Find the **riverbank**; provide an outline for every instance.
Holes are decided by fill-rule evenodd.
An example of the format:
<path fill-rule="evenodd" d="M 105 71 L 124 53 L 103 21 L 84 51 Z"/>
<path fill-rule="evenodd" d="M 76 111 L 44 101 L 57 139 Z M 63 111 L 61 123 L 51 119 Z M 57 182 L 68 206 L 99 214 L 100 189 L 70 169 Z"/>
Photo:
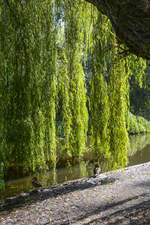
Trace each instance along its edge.
<path fill-rule="evenodd" d="M 46 189 L 36 190 L 24 193 L 16 197 L 8 199 L 2 207 L 1 205 L 0 218 L 0 225 L 16 224 L 23 225 L 36 225 L 34 224 L 43 225 L 50 224 L 55 225 L 72 224 L 76 225 L 83 224 L 109 224 L 113 225 L 122 224 L 150 224 L 150 163 L 146 163 L 140 165 L 129 167 L 123 170 L 119 170 L 102 174 L 95 178 L 86 178 L 50 187 Z"/>

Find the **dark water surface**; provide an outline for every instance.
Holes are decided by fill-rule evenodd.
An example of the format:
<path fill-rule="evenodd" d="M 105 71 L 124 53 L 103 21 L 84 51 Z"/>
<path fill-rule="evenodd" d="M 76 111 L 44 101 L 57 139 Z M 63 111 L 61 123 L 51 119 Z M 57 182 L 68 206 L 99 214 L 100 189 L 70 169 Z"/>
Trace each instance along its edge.
<path fill-rule="evenodd" d="M 79 165 L 53 170 L 40 175 L 41 174 L 37 175 L 40 182 L 42 183 L 43 187 L 45 187 L 56 184 L 65 182 L 66 181 L 72 180 L 84 177 L 92 176 L 93 174 L 94 163 L 90 163 L 82 161 Z M 129 161 L 128 166 L 135 165 L 150 161 L 150 135 L 137 135 L 135 136 L 131 136 L 130 139 L 130 148 L 128 153 L 128 157 Z M 6 182 L 5 187 L 5 191 L 0 197 L 3 198 L 10 197 L 25 191 L 31 190 L 35 189 L 32 186 L 32 177 L 29 176 L 21 179 L 13 180 Z"/>
<path fill-rule="evenodd" d="M 131 136 L 130 139 L 130 149 L 128 153 L 128 159 L 129 161 L 128 166 L 137 165 L 143 163 L 149 162 L 150 160 L 150 134 L 148 135 L 141 135 Z"/>

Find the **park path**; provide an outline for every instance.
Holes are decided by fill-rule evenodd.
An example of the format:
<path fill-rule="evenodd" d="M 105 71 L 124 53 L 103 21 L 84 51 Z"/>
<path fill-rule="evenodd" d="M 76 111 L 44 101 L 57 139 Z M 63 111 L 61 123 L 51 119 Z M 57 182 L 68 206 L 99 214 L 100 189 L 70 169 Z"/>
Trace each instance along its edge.
<path fill-rule="evenodd" d="M 23 205 L 18 206 L 12 205 L 10 209 L 6 207 L 6 209 L 0 212 L 0 225 L 43 225 L 65 225 L 69 224 L 78 225 L 82 224 L 86 225 L 91 224 L 96 225 L 94 224 L 127 225 L 127 224 L 134 225 L 138 225 L 145 224 L 150 225 L 150 163 L 146 163 L 140 165 L 129 167 L 123 170 L 117 170 L 112 172 L 104 173 L 95 178 L 87 178 L 76 181 L 69 182 L 68 184 L 58 185 L 54 188 L 50 189 L 51 188 L 44 189 L 38 192 L 34 193 L 34 199 L 32 196 L 32 201 L 26 200 L 25 200 Z"/>

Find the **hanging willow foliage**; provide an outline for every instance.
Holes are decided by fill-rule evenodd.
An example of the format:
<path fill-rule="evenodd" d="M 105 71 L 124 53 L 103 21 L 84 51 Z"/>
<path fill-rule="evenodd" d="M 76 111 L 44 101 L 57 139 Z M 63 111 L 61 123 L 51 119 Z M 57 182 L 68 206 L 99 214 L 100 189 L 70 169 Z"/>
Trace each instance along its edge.
<path fill-rule="evenodd" d="M 74 2 L 70 0 L 64 2 L 65 8 L 65 50 L 67 62 L 67 70 L 69 83 L 69 87 L 67 88 L 69 92 L 69 108 L 71 119 L 69 137 L 69 151 L 73 157 L 80 157 L 85 149 L 85 144 L 87 136 L 87 127 L 88 115 L 86 105 L 86 93 L 84 75 L 82 65 L 82 60 L 83 44 L 84 38 L 83 27 L 82 23 L 83 15 L 82 1 L 76 1 Z"/>
<path fill-rule="evenodd" d="M 93 44 L 92 67 L 93 65 L 92 73 L 93 75 L 91 79 L 91 88 L 90 99 L 91 121 L 91 140 L 92 148 L 94 148 L 94 151 L 98 153 L 100 156 L 100 152 L 102 154 L 105 159 L 106 156 L 106 158 L 110 156 L 109 145 L 109 118 L 110 114 L 109 109 L 109 103 L 107 85 L 106 79 L 104 75 L 106 74 L 107 70 L 107 66 L 106 62 L 107 58 L 107 50 L 109 31 L 109 23 L 106 17 L 94 10 L 94 15 L 98 14 L 97 15 L 96 22 L 93 26 L 94 26 L 93 30 L 93 34 L 92 41 L 93 39 Z"/>
<path fill-rule="evenodd" d="M 64 139 L 61 149 L 62 157 L 67 157 L 67 156 L 71 157 L 70 146 L 71 125 L 71 111 L 69 101 L 69 78 L 67 70 L 67 59 L 65 54 L 65 50 L 63 46 L 64 44 L 64 40 L 63 38 L 64 34 L 64 30 L 59 29 L 61 30 L 60 31 L 59 36 L 61 33 L 60 43 L 58 49 L 58 60 L 59 64 L 58 69 L 58 81 L 60 93 L 61 97 L 60 97 L 59 101 L 62 100 L 61 105 L 62 103 L 62 118 L 61 123 L 63 124 L 63 128 L 62 135 Z M 60 108 L 60 105 L 59 106 Z"/>
<path fill-rule="evenodd" d="M 99 155 L 103 153 L 104 158 L 112 159 L 108 163 L 110 168 L 117 168 L 124 167 L 127 163 L 128 138 L 127 133 L 125 120 L 126 116 L 127 108 L 127 97 L 129 93 L 128 90 L 128 75 L 127 68 L 125 72 L 125 63 L 123 59 L 119 58 L 119 48 L 116 43 L 113 35 L 109 21 L 105 17 L 98 13 L 97 20 L 94 26 L 93 32 L 94 34 L 91 40 L 93 40 L 92 46 L 93 50 L 92 60 L 93 75 L 91 81 L 91 94 L 90 99 L 91 121 L 91 135 L 92 146 Z M 94 11 L 93 19 L 96 14 Z"/>
<path fill-rule="evenodd" d="M 32 147 L 31 149 L 32 132 L 31 111 L 30 84 L 30 74 L 32 69 L 30 65 L 31 65 L 31 52 L 34 48 L 34 43 L 27 26 L 31 27 L 31 16 L 28 7 L 23 8 L 20 2 L 8 1 L 2 1 L 1 4 L 2 11 L 1 12 L 1 20 L 0 31 L 2 35 L 0 43 L 1 47 L 1 66 L 2 88 L 2 98 L 3 112 L 2 110 L 3 122 L 2 124 L 3 128 L 3 146 L 1 150 L 5 154 L 5 159 L 9 166 L 15 163 L 17 168 L 22 168 L 26 162 L 28 162 L 31 156 Z M 32 43 L 33 47 L 31 48 Z"/>
<path fill-rule="evenodd" d="M 127 87 L 126 83 L 127 77 L 125 73 L 124 59 L 120 59 L 116 42 L 115 36 L 113 36 L 112 39 L 111 61 L 110 76 L 110 83 L 109 88 L 110 92 L 109 96 L 110 100 L 110 149 L 112 156 L 112 167 L 116 169 L 117 168 L 123 167 L 127 164 L 127 160 L 128 142 L 128 137 L 127 133 L 125 120 L 126 106 L 126 99 Z"/>
<path fill-rule="evenodd" d="M 55 82 L 55 57 L 56 53 L 55 46 L 55 21 L 53 1 L 49 0 L 43 2 L 41 1 L 36 2 L 33 0 L 28 1 L 1 1 L 1 17 L 0 30 L 1 34 L 0 45 L 1 49 L 0 62 L 1 69 L 0 72 L 2 91 L 0 95 L 3 107 L 1 111 L 3 120 L 1 122 L 1 129 L 3 129 L 3 145 L 1 149 L 2 155 L 5 155 L 5 160 L 9 166 L 14 163 L 18 170 L 21 174 L 20 168 L 35 170 L 37 168 L 41 168 L 45 167 L 45 161 L 49 160 L 56 161 L 55 148 L 56 148 L 55 137 L 55 97 L 56 93 Z"/>
<path fill-rule="evenodd" d="M 55 105 L 57 92 L 56 87 L 57 78 L 56 73 L 56 56 L 57 52 L 56 48 L 57 26 L 57 16 L 56 18 L 57 10 L 57 3 L 56 5 L 54 1 L 47 0 L 45 4 L 43 4 L 41 22 L 45 19 L 45 23 L 43 27 L 45 36 L 43 42 L 43 60 L 42 64 L 43 74 L 43 86 L 42 90 L 43 98 L 40 100 L 44 103 L 42 103 L 44 119 L 44 126 L 45 130 L 44 139 L 45 140 L 44 147 L 44 151 L 46 159 L 49 163 L 52 161 L 55 167 L 56 159 L 56 132 L 55 123 L 56 111 L 56 107 Z"/>
<path fill-rule="evenodd" d="M 128 140 L 125 121 L 125 117 L 127 113 L 127 101 L 129 103 L 129 84 L 128 79 L 133 73 L 141 86 L 146 63 L 142 59 L 138 59 L 134 56 L 130 56 L 124 60 L 119 57 L 119 49 L 116 43 L 116 38 L 112 35 L 111 27 L 108 20 L 83 0 L 46 0 L 42 1 L 28 0 L 29 1 L 0 0 L 0 102 L 1 106 L 0 111 L 0 168 L 4 161 L 8 167 L 15 165 L 19 173 L 26 171 L 45 168 L 47 164 L 51 167 L 56 168 L 56 122 L 56 115 L 57 113 L 63 128 L 61 134 L 64 139 L 62 148 L 63 154 L 73 158 L 82 156 L 86 148 L 87 135 L 88 113 L 86 105 L 87 101 L 85 83 L 85 76 L 83 70 L 87 61 L 90 62 L 90 71 L 92 76 L 89 78 L 88 69 L 86 74 L 89 80 L 91 77 L 90 90 L 90 104 L 92 144 L 96 153 L 101 154 L 106 158 L 112 158 L 113 168 L 118 168 L 127 164 L 127 156 Z"/>
<path fill-rule="evenodd" d="M 130 104 L 130 98 L 129 100 L 130 94 L 130 80 L 134 77 L 136 82 L 138 83 L 141 88 L 143 86 L 143 82 L 145 79 L 146 73 L 145 75 L 146 64 L 146 60 L 145 60 L 134 55 L 127 56 L 129 57 L 124 58 L 126 78 L 127 89 L 126 98 L 126 107 L 127 105 L 126 112 L 126 124 L 128 132 L 130 128 L 129 124 L 129 120 Z"/>

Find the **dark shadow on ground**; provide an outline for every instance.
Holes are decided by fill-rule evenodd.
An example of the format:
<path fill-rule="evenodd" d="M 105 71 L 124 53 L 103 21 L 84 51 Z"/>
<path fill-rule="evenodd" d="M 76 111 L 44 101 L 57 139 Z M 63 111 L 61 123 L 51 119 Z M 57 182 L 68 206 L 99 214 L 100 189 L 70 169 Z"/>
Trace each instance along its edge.
<path fill-rule="evenodd" d="M 134 206 L 123 209 L 111 214 L 108 215 L 110 216 L 98 218 L 87 223 L 84 223 L 84 225 L 95 224 L 101 224 L 118 225 L 122 225 L 126 224 L 135 225 L 150 225 L 150 200 L 146 201 L 142 201 L 144 202 L 137 204 Z M 98 214 L 97 210 L 96 209 L 96 214 Z M 100 214 L 100 211 L 99 212 Z"/>
<path fill-rule="evenodd" d="M 104 223 L 111 225 L 123 225 L 127 224 L 134 225 L 150 225 L 150 200 L 145 201 L 144 199 L 149 199 L 150 197 L 150 193 L 144 193 L 140 195 L 137 195 L 133 197 L 118 201 L 107 204 L 109 203 L 99 205 L 99 207 L 92 208 L 88 207 L 86 209 L 82 208 L 83 207 L 79 205 L 79 210 L 84 213 L 81 215 L 76 214 L 73 218 L 72 217 L 70 222 L 67 217 L 61 221 L 55 221 L 44 224 L 43 222 L 43 225 L 69 225 L 71 221 L 71 223 L 77 223 L 86 225 L 93 224 L 106 224 Z M 10 204 L 5 203 L 5 204 L 2 209 L 3 210 L 11 210 L 18 207 L 24 206 L 24 204 L 28 205 L 34 202 L 38 201 L 42 201 L 49 198 L 54 197 L 56 197 L 60 195 L 75 191 L 76 190 L 83 190 L 95 185 L 92 185 L 88 183 L 72 183 L 67 185 L 64 184 L 52 187 L 51 186 L 51 190 L 47 189 L 41 190 L 41 194 L 35 191 L 27 197 L 23 199 L 23 196 L 18 196 L 20 197 L 16 198 L 14 203 Z M 110 211 L 109 216 L 99 217 L 100 213 L 110 209 L 110 210 L 114 209 L 115 212 Z M 82 223 L 82 219 L 87 219 L 95 215 L 97 218 L 87 223 Z M 135 205 L 131 207 L 128 207 L 124 209 L 124 204 L 130 204 L 130 201 L 134 201 L 135 199 Z M 138 203 L 138 199 L 140 199 L 143 198 L 143 202 Z M 122 208 L 118 210 L 115 207 L 119 206 L 118 207 Z M 124 223 L 125 221 L 126 219 L 126 223 Z M 137 205 L 136 203 L 137 200 Z"/>
<path fill-rule="evenodd" d="M 71 222 L 81 223 L 85 225 L 94 224 L 104 224 L 115 225 L 127 224 L 134 225 L 150 225 L 150 197 L 150 193 L 142 193 L 144 194 L 134 196 L 130 198 L 110 203 L 100 204 L 99 207 L 92 208 L 88 207 L 85 209 L 79 205 L 79 210 L 84 213 L 73 217 Z M 46 189 L 37 190 L 24 193 L 16 197 L 7 199 L 3 205 L 1 205 L 0 211 L 6 210 L 10 211 L 14 209 L 19 207 L 23 207 L 24 205 L 28 205 L 54 197 L 64 195 L 71 192 L 78 191 L 90 188 L 102 184 L 99 182 L 94 185 L 87 182 L 87 179 L 80 179 L 82 180 L 71 182 L 68 184 L 62 184 L 56 185 Z M 49 224 L 60 225 L 66 225 L 71 223 L 66 217 L 63 222 L 59 221 L 44 224 L 43 225 Z M 115 212 L 109 211 L 109 217 L 99 217 L 100 213 L 108 210 L 112 210 L 113 208 Z M 95 215 L 97 219 L 94 219 L 88 223 L 82 223 L 82 220 L 87 219 Z M 130 201 L 135 201 L 135 205 L 131 207 L 124 208 L 124 203 L 130 205 Z M 136 185 L 140 185 L 150 187 L 149 181 L 144 183 L 140 183 Z M 143 198 L 143 202 L 138 204 L 138 199 L 140 199 Z M 118 210 L 115 207 L 119 206 L 118 207 L 122 208 Z M 144 200 L 148 198 L 149 200 Z M 127 221 L 125 224 L 125 220 Z"/>
<path fill-rule="evenodd" d="M 57 185 L 42 189 L 30 191 L 22 193 L 19 195 L 14 197 L 8 198 L 2 201 L 0 201 L 0 212 L 6 210 L 12 210 L 15 208 L 21 207 L 28 204 L 29 205 L 38 201 L 42 201 L 47 199 L 49 198 L 56 197 L 60 195 L 65 195 L 65 194 L 79 190 L 83 190 L 89 188 L 99 185 L 104 185 L 106 184 L 115 182 L 116 178 L 109 177 L 107 178 L 98 180 L 95 184 L 92 184 L 88 182 L 88 179 L 90 178 L 85 178 L 75 181 L 69 182 L 71 183 L 57 184 Z"/>
<path fill-rule="evenodd" d="M 100 206 L 93 210 L 94 209 L 88 209 L 88 211 L 82 216 L 76 217 L 73 222 L 79 222 L 79 224 L 89 225 L 90 224 L 102 224 L 106 221 L 108 220 L 108 224 L 113 225 L 122 224 L 127 217 L 128 223 L 124 223 L 125 224 L 139 225 L 144 224 L 141 218 L 141 224 L 138 220 L 138 218 L 137 217 L 137 223 L 134 223 L 136 220 L 134 217 L 139 213 L 144 213 L 145 216 L 146 214 L 146 210 L 148 210 L 147 216 L 143 220 L 144 222 L 145 220 L 149 223 L 145 223 L 148 225 L 150 225 L 150 201 L 143 201 L 143 202 L 132 207 L 128 207 L 128 208 L 122 210 L 118 210 L 117 212 L 110 214 L 109 213 L 109 217 L 101 217 L 97 219 L 93 220 L 88 223 L 82 223 L 82 220 L 89 218 L 94 215 L 98 215 L 102 212 L 114 208 L 112 207 L 123 206 L 124 208 L 123 204 L 128 203 L 133 200 L 144 197 L 148 197 L 150 196 L 149 192 L 148 194 L 146 193 L 147 194 L 138 195 L 131 198 L 128 198 L 124 200 L 118 201 L 113 203 L 100 205 Z M 59 223 L 59 225 L 66 225 L 70 224 L 67 218 L 65 221 L 63 219 L 63 223 Z M 84 211 L 83 207 L 79 209 L 82 211 Z M 111 220 L 115 220 L 114 222 L 110 222 Z M 134 218 L 132 222 L 132 217 Z M 57 224 L 57 221 L 56 223 L 53 224 Z M 116 217 L 118 216 L 119 218 Z M 120 217 L 121 215 L 121 219 Z"/>
<path fill-rule="evenodd" d="M 148 181 L 142 182 L 144 181 L 138 183 L 137 182 L 134 186 L 138 187 L 136 186 L 142 187 L 146 188 L 144 187 L 150 188 L 150 181 Z"/>

